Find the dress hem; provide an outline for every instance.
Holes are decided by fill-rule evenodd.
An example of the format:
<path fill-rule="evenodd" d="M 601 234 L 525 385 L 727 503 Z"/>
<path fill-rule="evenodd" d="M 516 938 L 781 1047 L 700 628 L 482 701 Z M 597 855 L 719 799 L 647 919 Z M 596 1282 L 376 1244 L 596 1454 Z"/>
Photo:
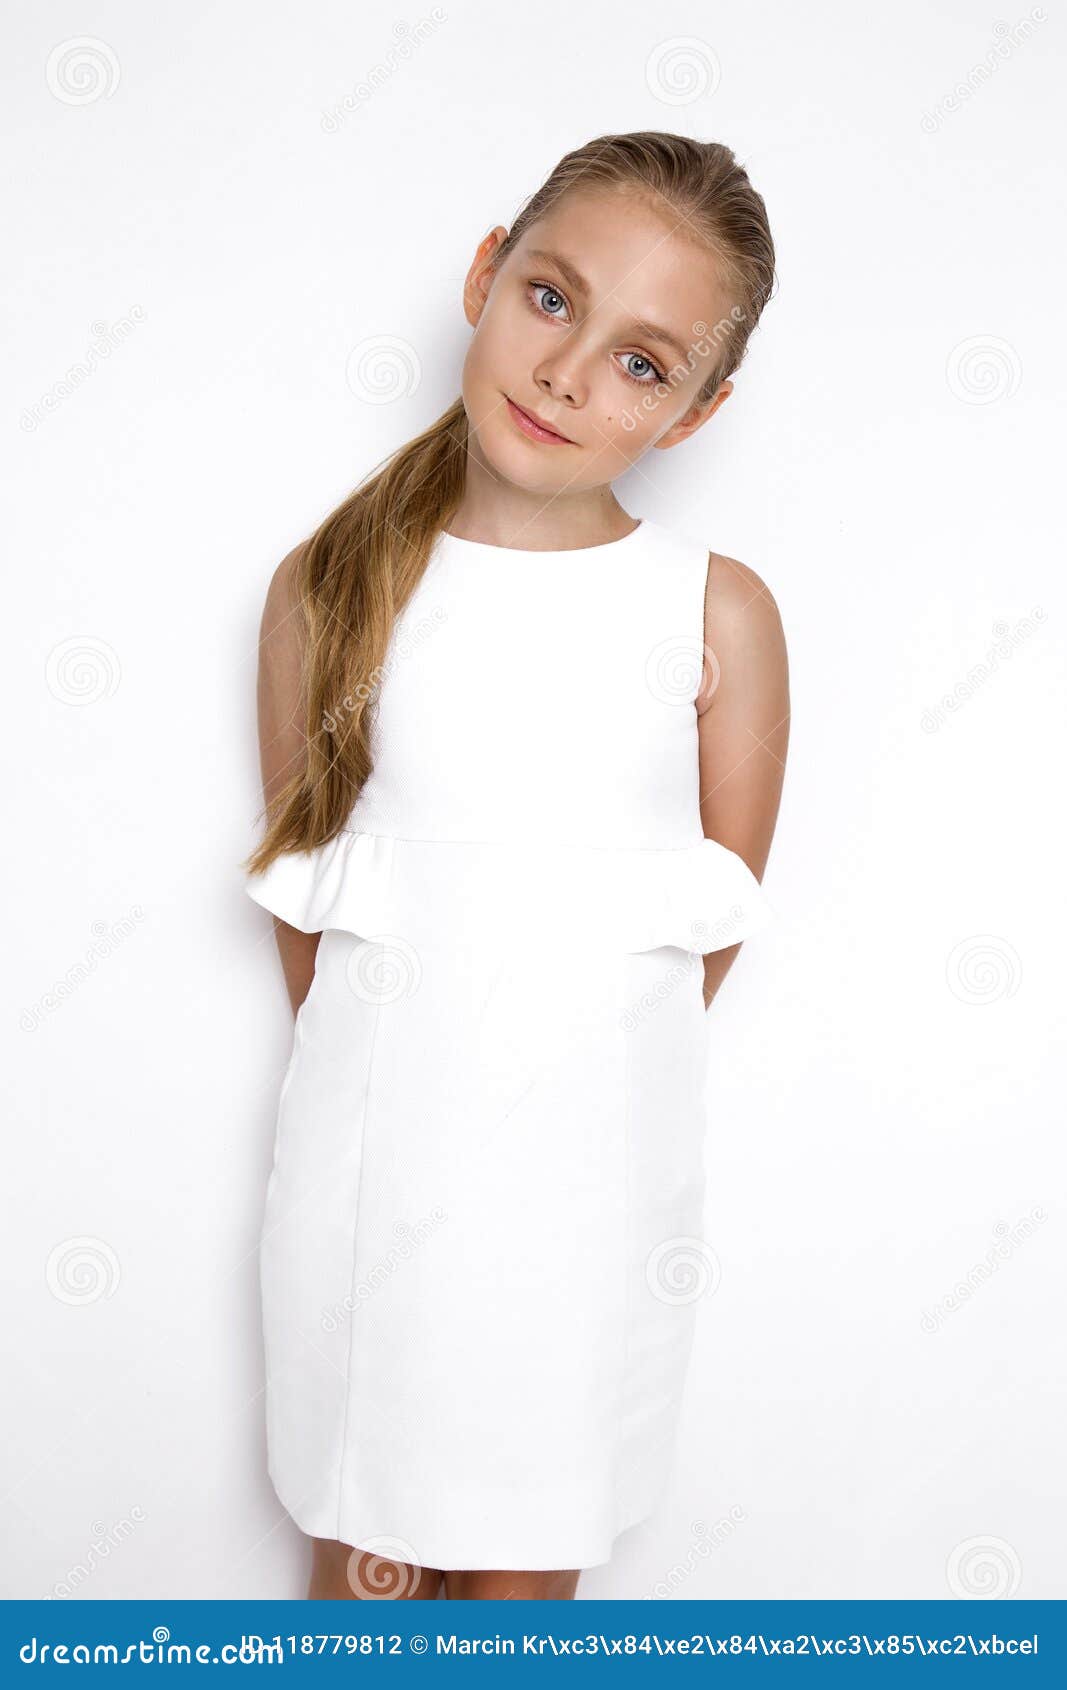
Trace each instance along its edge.
<path fill-rule="evenodd" d="M 582 1571 L 608 1565 L 613 1559 L 617 1541 L 625 1532 L 649 1519 L 659 1505 L 658 1500 L 641 1505 L 615 1526 L 609 1536 L 576 1551 L 572 1548 L 542 1553 L 532 1562 L 527 1554 L 514 1556 L 492 1551 L 481 1551 L 458 1558 L 458 1552 L 447 1550 L 440 1554 L 426 1553 L 417 1566 L 448 1571 L 491 1571 L 542 1572 L 572 1570 Z M 343 1522 L 332 1509 L 288 1505 L 274 1473 L 270 1471 L 270 1479 L 276 1495 L 295 1525 L 307 1536 L 343 1543 L 352 1550 L 372 1553 L 385 1542 L 412 1542 L 412 1534 L 402 1530 L 377 1533 L 359 1533 L 365 1542 L 354 1541 L 342 1530 Z M 335 1536 L 334 1527 L 342 1534 Z M 416 1533 L 420 1539 L 426 1534 Z"/>

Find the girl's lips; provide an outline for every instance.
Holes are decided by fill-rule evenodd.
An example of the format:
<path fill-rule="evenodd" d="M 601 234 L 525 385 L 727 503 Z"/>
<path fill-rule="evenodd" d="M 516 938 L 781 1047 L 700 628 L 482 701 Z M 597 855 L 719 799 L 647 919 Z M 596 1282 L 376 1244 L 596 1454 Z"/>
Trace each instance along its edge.
<path fill-rule="evenodd" d="M 509 413 L 515 423 L 528 437 L 549 443 L 574 444 L 570 440 L 540 423 L 512 401 L 505 395 Z"/>

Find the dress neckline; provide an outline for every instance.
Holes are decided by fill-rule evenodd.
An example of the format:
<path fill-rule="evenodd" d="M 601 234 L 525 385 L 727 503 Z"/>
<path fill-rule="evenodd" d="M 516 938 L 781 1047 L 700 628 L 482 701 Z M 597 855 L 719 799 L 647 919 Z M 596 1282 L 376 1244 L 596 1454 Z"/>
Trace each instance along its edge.
<path fill-rule="evenodd" d="M 639 519 L 636 527 L 627 534 L 614 540 L 585 547 L 546 549 L 533 549 L 498 545 L 457 536 L 443 529 L 438 532 L 438 543 L 454 548 L 463 548 L 473 551 L 532 558 L 578 557 L 590 553 L 605 553 L 624 546 L 650 531 L 650 525 L 647 519 Z"/>

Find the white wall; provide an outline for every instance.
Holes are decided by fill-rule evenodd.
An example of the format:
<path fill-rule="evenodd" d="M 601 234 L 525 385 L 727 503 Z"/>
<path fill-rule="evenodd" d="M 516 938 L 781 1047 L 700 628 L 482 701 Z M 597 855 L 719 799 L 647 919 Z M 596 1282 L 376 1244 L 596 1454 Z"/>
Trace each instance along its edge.
<path fill-rule="evenodd" d="M 256 1242 L 291 1021 L 268 918 L 241 890 L 259 802 L 253 693 L 259 613 L 271 568 L 364 474 L 453 399 L 467 338 L 459 287 L 478 240 L 514 213 L 563 151 L 609 129 L 670 128 L 730 143 L 767 199 L 781 283 L 728 404 L 686 450 L 652 454 L 615 489 L 626 509 L 695 533 L 761 572 L 780 602 L 790 642 L 794 719 L 783 810 L 765 884 L 780 918 L 745 947 L 715 1006 L 708 1229 L 723 1274 L 703 1306 L 672 1495 L 656 1519 L 621 1539 L 614 1562 L 582 1577 L 583 1597 L 1061 1597 L 1063 1157 L 1053 1010 L 1063 979 L 1063 551 L 1059 525 L 1063 348 L 1055 131 L 1065 65 L 1062 9 L 993 15 L 957 0 L 872 17 L 851 5 L 622 8 L 597 0 L 559 16 L 468 0 L 425 11 L 374 6 L 50 4 L 22 10 L 5 61 L 15 171 L 8 174 L 6 710 L 10 834 L 17 839 L 6 914 L 10 1220 L 3 1230 L 8 1369 L 0 1473 L 8 1513 L 4 1596 L 290 1596 L 303 1594 L 308 1545 L 275 1500 L 265 1471 Z M 417 371 L 386 404 L 359 398 L 346 378 L 354 348 L 380 335 Z M 426 37 L 350 112 L 341 104 L 423 19 Z M 87 82 L 49 55 L 88 34 Z M 65 375 L 102 339 L 110 352 L 64 394 Z"/>

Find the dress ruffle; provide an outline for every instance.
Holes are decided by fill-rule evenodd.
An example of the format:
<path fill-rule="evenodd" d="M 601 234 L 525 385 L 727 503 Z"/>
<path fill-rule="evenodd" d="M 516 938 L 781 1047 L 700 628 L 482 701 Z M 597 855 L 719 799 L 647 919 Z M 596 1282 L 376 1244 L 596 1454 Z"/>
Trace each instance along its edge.
<path fill-rule="evenodd" d="M 389 936 L 419 945 L 460 945 L 484 935 L 517 939 L 560 929 L 608 942 L 623 951 L 644 951 L 668 945 L 703 954 L 733 945 L 766 927 L 775 914 L 754 874 L 739 855 L 709 838 L 683 848 L 619 848 L 550 843 L 543 840 L 465 841 L 414 839 L 347 829 L 314 850 L 278 856 L 262 874 L 246 877 L 248 896 L 293 927 L 310 934 L 335 927 L 366 938 Z"/>

